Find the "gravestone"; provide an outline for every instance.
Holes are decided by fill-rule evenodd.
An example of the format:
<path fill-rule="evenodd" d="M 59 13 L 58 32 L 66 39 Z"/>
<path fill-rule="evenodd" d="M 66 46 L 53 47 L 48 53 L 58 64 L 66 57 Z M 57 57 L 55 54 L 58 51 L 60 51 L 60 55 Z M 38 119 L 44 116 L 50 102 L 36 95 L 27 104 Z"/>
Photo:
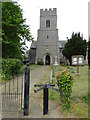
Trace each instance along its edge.
<path fill-rule="evenodd" d="M 54 65 L 59 65 L 57 61 L 57 56 L 55 56 L 55 61 Z"/>

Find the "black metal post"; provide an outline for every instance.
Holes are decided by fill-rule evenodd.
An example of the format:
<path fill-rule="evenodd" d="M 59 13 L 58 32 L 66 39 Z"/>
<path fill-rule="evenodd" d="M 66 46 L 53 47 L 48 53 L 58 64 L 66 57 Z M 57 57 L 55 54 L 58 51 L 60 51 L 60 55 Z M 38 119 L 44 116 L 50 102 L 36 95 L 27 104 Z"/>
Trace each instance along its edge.
<path fill-rule="evenodd" d="M 45 88 L 43 88 L 43 115 L 48 114 L 48 89 L 45 85 Z"/>
<path fill-rule="evenodd" d="M 43 89 L 43 115 L 48 114 L 48 96 L 49 92 L 48 94 L 49 89 L 48 91 L 49 88 L 53 90 L 57 90 L 55 91 L 59 92 L 61 91 L 57 88 L 54 88 L 55 84 L 36 84 L 33 86 L 37 87 L 41 87 L 39 88 L 34 90 L 35 94 L 36 93 L 41 90 Z"/>
<path fill-rule="evenodd" d="M 29 60 L 27 58 L 26 62 L 25 73 L 25 79 L 24 83 L 25 81 L 24 85 L 25 83 L 24 88 L 24 116 L 27 115 L 28 115 L 29 109 L 29 90 L 30 76 L 30 71 L 29 64 Z"/>

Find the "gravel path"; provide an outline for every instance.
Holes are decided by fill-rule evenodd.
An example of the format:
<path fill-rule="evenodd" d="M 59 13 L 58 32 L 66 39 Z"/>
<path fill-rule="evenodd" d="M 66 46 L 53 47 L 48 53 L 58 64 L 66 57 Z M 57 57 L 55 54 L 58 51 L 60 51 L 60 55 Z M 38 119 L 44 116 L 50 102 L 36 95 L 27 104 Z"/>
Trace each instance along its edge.
<path fill-rule="evenodd" d="M 49 76 L 50 74 L 49 66 L 44 66 L 40 67 L 31 71 L 31 75 L 30 78 L 31 76 L 30 87 L 30 94 L 29 99 L 30 97 L 29 108 L 29 116 L 25 116 L 25 117 L 23 115 L 23 111 L 8 112 L 7 110 L 7 112 L 3 112 L 2 116 L 3 118 L 63 118 L 63 117 L 60 111 L 60 107 L 59 103 L 58 103 L 55 101 L 49 100 L 49 110 L 47 115 L 43 115 L 43 103 L 42 99 L 43 100 L 41 96 L 42 94 L 42 90 L 37 93 L 34 93 L 34 88 L 35 90 L 34 84 L 39 84 L 37 83 L 41 82 L 41 78 L 44 76 Z M 19 81 L 21 81 L 21 78 L 19 78 Z"/>

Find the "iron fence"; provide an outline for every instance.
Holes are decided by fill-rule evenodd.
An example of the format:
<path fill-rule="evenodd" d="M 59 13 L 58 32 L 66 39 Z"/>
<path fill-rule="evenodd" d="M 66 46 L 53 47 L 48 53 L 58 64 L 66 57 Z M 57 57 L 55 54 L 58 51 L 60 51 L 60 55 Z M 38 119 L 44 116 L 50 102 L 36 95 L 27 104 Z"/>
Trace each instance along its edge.
<path fill-rule="evenodd" d="M 23 69 L 24 71 L 23 66 L 23 62 L 20 63 L 21 67 L 21 73 L 18 73 L 18 70 L 16 70 L 16 75 L 13 75 L 14 69 L 13 69 L 12 70 L 12 74 L 13 78 L 10 80 L 6 80 L 6 76 L 7 77 L 5 73 L 5 83 L 3 83 L 1 88 L 2 90 L 1 89 L 2 99 L 2 111 L 14 111 L 21 110 L 23 107 L 23 100 L 24 102 L 23 98 L 24 100 L 23 95 L 24 97 L 23 93 L 24 89 L 23 91 L 24 85 L 24 74 Z M 12 67 L 13 68 L 13 65 Z"/>

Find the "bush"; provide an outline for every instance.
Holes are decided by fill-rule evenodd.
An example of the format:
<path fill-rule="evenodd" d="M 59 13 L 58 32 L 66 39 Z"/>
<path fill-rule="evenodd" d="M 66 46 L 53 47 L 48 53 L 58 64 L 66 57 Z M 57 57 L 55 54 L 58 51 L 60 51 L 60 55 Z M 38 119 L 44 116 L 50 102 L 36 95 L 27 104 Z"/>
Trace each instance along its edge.
<path fill-rule="evenodd" d="M 89 94 L 87 95 L 79 98 L 82 100 L 86 103 L 88 104 L 88 98 Z"/>
<path fill-rule="evenodd" d="M 72 90 L 73 80 L 72 76 L 71 76 L 69 71 L 65 70 L 60 73 L 58 73 L 57 77 L 56 75 L 57 82 L 58 88 L 59 86 L 60 94 L 60 98 L 61 106 L 62 110 L 66 110 L 64 109 L 68 110 L 70 107 L 70 99 Z"/>
<path fill-rule="evenodd" d="M 15 74 L 20 73 L 21 66 L 20 61 L 19 59 L 2 59 L 2 78 L 5 80 L 11 79 L 13 75 L 17 75 Z"/>
<path fill-rule="evenodd" d="M 39 65 L 44 65 L 43 61 L 41 60 L 40 60 L 36 63 Z"/>

